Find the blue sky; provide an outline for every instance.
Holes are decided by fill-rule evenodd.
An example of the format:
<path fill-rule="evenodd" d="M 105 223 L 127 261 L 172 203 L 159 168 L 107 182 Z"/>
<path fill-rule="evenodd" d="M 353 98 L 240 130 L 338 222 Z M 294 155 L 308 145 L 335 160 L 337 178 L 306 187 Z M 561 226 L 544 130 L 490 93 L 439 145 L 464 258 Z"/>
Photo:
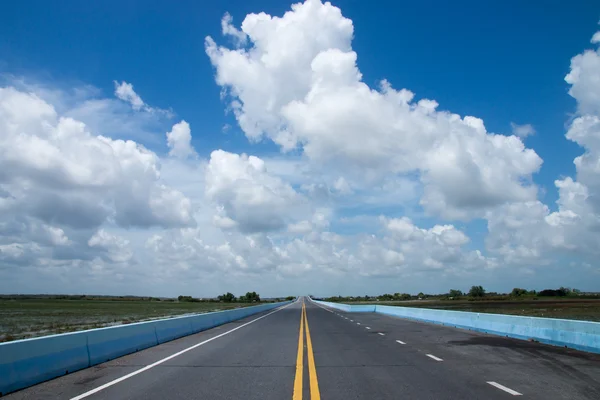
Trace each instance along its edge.
<path fill-rule="evenodd" d="M 492 132 L 510 133 L 510 121 L 533 124 L 540 134 L 527 140 L 546 161 L 540 179 L 549 185 L 559 174 L 572 174 L 574 169 L 570 160 L 580 152 L 577 146 L 564 140 L 564 126 L 574 108 L 574 101 L 566 95 L 567 85 L 559 77 L 568 72 L 570 58 L 587 45 L 600 17 L 600 8 L 591 1 L 576 1 L 573 7 L 565 7 L 560 2 L 462 1 L 458 3 L 434 2 L 435 6 L 426 3 L 387 1 L 373 7 L 365 2 L 351 0 L 334 2 L 355 25 L 356 32 L 353 47 L 359 55 L 358 64 L 368 84 L 373 85 L 384 77 L 397 86 L 410 88 L 419 97 L 436 99 L 442 108 L 461 114 L 481 117 Z M 248 142 L 235 126 L 231 136 L 220 135 L 223 124 L 234 122 L 225 116 L 223 105 L 218 101 L 219 89 L 215 84 L 213 68 L 207 60 L 203 45 L 204 36 L 220 37 L 220 18 L 228 11 L 238 25 L 246 14 L 259 10 L 276 16 L 288 10 L 290 4 L 279 1 L 226 1 L 202 3 L 184 0 L 174 7 L 163 2 L 109 1 L 94 5 L 88 2 L 68 1 L 52 4 L 42 1 L 9 2 L 7 11 L 0 16 L 0 47 L 4 71 L 20 75 L 33 75 L 62 82 L 81 82 L 94 85 L 109 93 L 113 90 L 112 80 L 131 81 L 148 102 L 164 108 L 171 107 L 191 124 L 203 126 L 194 140 L 200 153 L 209 154 L 216 146 L 240 152 Z M 258 152 L 278 150 L 267 145 L 253 147 Z M 560 141 L 564 147 L 556 155 L 553 144 Z"/>
<path fill-rule="evenodd" d="M 585 231 L 560 233 L 561 240 L 543 239 L 527 244 L 535 259 L 516 257 L 523 232 L 487 232 L 490 220 L 498 221 L 509 205 L 535 200 L 550 213 L 560 211 L 554 180 L 579 176 L 573 160 L 584 152 L 579 144 L 564 137 L 575 118 L 584 116 L 577 107 L 588 100 L 567 94 L 572 85 L 563 79 L 571 70 L 571 58 L 596 47 L 589 41 L 598 29 L 600 6 L 593 1 L 557 2 L 478 1 L 444 2 L 379 2 L 376 7 L 368 2 L 349 0 L 332 2 L 352 24 L 351 46 L 363 83 L 376 90 L 383 78 L 396 90 L 406 88 L 415 94 L 413 102 L 432 98 L 439 103 L 437 110 L 483 119 L 487 131 L 508 136 L 512 133 L 511 123 L 532 125 L 536 133 L 523 139 L 524 147 L 535 151 L 543 163 L 537 169 L 535 160 L 518 172 L 496 170 L 499 182 L 509 175 L 511 183 L 532 180 L 536 186 L 535 194 L 503 195 L 491 180 L 485 205 L 472 213 L 461 199 L 451 211 L 448 201 L 456 195 L 443 191 L 448 210 L 422 206 L 427 186 L 438 195 L 438 189 L 427 179 L 443 179 L 428 166 L 393 170 L 404 159 L 393 156 L 388 167 L 378 161 L 374 178 L 350 172 L 364 161 L 355 157 L 326 158 L 317 149 L 328 149 L 333 139 L 299 125 L 300 121 L 284 113 L 275 115 L 297 138 L 295 151 L 287 152 L 267 128 L 259 142 L 248 140 L 251 135 L 228 109 L 239 94 L 269 96 L 268 92 L 232 78 L 218 83 L 214 75 L 228 72 L 222 57 L 207 57 L 206 36 L 227 49 L 236 49 L 235 37 L 222 37 L 221 18 L 229 12 L 237 30 L 248 14 L 261 12 L 282 17 L 292 4 L 280 1 L 177 2 L 177 6 L 160 1 L 105 1 L 101 3 L 66 1 L 55 4 L 39 1 L 10 2 L 0 16 L 0 71 L 5 87 L 14 86 L 23 92 L 49 89 L 61 99 L 39 96 L 69 117 L 76 115 L 95 132 L 116 139 L 131 138 L 157 155 L 163 172 L 157 184 L 171 186 L 191 201 L 191 223 L 197 230 L 207 216 L 199 216 L 206 208 L 216 207 L 240 229 L 236 234 L 290 245 L 300 238 L 281 234 L 292 226 L 322 213 L 328 221 L 327 227 L 302 231 L 302 235 L 333 233 L 344 236 L 342 242 L 351 248 L 361 243 L 357 236 L 375 234 L 383 237 L 380 245 L 399 254 L 388 272 L 367 273 L 376 259 L 356 255 L 333 273 L 343 287 L 356 267 L 363 276 L 400 275 L 408 270 L 417 274 L 405 290 L 419 290 L 420 270 L 425 262 L 438 267 L 445 284 L 460 283 L 469 274 L 505 289 L 519 281 L 519 274 L 502 284 L 503 266 L 536 278 L 527 278 L 522 286 L 542 280 L 550 285 L 571 274 L 565 268 L 560 272 L 532 266 L 576 263 L 582 278 L 572 284 L 590 288 L 589 279 L 600 280 L 597 269 L 580 266 L 597 256 L 588 248 L 575 246 Z M 294 207 L 287 217 L 263 215 L 286 224 L 262 231 L 242 225 L 250 219 L 236 201 L 245 195 L 228 188 L 225 194 L 205 188 L 213 177 L 205 169 L 218 160 L 210 155 L 219 148 L 232 155 L 244 153 L 262 158 L 266 162 L 268 175 L 258 177 L 259 189 L 281 197 L 275 203 L 295 204 L 291 197 L 302 196 L 302 206 Z M 487 259 L 486 266 L 472 266 L 466 272 L 450 266 L 441 273 L 444 256 L 435 262 L 403 253 L 402 239 L 391 246 L 381 226 L 406 216 L 418 229 L 430 230 L 436 225 L 449 225 L 468 236 L 468 242 L 461 245 L 465 252 L 480 251 Z M 83 234 L 38 216 L 22 215 L 30 226 L 41 223 L 63 230 L 69 238 L 81 235 L 81 244 L 68 262 L 79 264 L 102 256 L 83 255 L 96 228 L 129 242 L 131 257 L 111 272 L 147 259 L 143 245 L 152 236 L 178 236 L 184 224 L 121 224 L 117 210 L 101 224 Z M 277 260 L 267 269 L 270 279 L 283 280 L 290 291 L 295 289 L 288 276 L 299 265 L 311 275 L 299 288 L 310 288 L 312 279 L 332 267 L 313 256 L 300 256 L 292 265 L 278 271 Z M 193 155 L 176 162 L 164 134 L 182 119 L 190 125 Z M 173 115 L 125 110 L 114 96 L 116 82 L 129 82 L 145 104 L 156 110 L 172 110 Z M 110 99 L 101 114 L 92 115 L 89 108 L 74 114 L 77 101 Z M 567 208 L 583 219 L 597 218 L 596 204 Z M 243 274 L 252 269 L 251 262 L 268 256 L 251 255 L 238 248 L 236 255 L 246 259 Z M 334 197 L 339 177 L 350 183 L 352 195 Z M 245 100 L 244 114 L 262 122 L 272 118 L 249 110 L 254 98 Z M 178 260 L 185 272 L 209 256 L 196 253 L 196 259 Z M 321 202 L 309 185 L 325 185 L 331 196 Z M 375 278 L 363 286 L 368 291 L 384 291 L 389 289 Z M 548 260 L 542 254 L 559 242 L 567 244 Z M 110 117 L 114 111 L 116 122 L 127 121 L 127 130 L 105 123 Z M 583 183 L 593 198 L 596 182 L 590 174 Z M 521 224 L 536 232 L 542 222 L 529 220 Z M 246 44 L 237 49 L 250 53 L 254 38 L 251 34 Z M 49 291 L 71 290 L 67 284 L 58 284 Z M 339 121 L 322 122 L 324 126 L 343 127 Z M 13 245 L 14 237 L 6 234 L 3 245 Z M 87 87 L 82 100 L 73 93 Z M 302 49 L 302 43 L 290 42 L 286 46 Z M 57 252 L 50 248 L 46 256 L 54 260 Z M 100 280 L 92 290 L 106 290 Z M 110 197 L 105 204 L 119 203 L 118 199 Z M 234 267 L 221 273 L 237 275 Z M 167 279 L 182 279 L 174 271 Z M 346 285 L 363 291 L 360 283 Z M 12 186 L 28 180 L 22 175 Z M 593 215 L 587 218 L 580 209 L 584 208 Z M 504 162 L 499 161 L 490 168 L 501 168 Z M 596 149 L 586 148 L 593 158 Z M 264 76 L 275 81 L 280 75 Z M 256 270 L 255 277 L 267 272 Z M 184 176 L 182 171 L 196 171 Z"/>

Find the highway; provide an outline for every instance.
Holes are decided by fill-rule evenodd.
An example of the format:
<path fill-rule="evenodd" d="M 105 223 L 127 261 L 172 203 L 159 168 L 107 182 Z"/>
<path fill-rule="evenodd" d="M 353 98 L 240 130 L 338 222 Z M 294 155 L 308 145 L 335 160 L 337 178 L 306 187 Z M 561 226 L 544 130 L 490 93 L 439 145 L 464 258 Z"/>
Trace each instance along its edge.
<path fill-rule="evenodd" d="M 322 307 L 305 297 L 292 304 L 132 354 L 4 396 L 7 400 L 28 399 L 114 400 L 123 399 L 149 400 L 168 399 L 274 399 L 278 400 L 419 399 L 507 399 L 519 396 L 530 399 L 600 399 L 600 355 L 581 352 L 430 324 L 411 321 L 373 313 L 347 313 Z"/>

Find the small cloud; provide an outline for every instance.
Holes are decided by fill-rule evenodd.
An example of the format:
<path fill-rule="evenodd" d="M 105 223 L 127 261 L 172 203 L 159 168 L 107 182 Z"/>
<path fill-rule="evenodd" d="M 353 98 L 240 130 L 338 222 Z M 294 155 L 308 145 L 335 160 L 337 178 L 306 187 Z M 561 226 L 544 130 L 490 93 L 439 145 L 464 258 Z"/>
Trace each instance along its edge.
<path fill-rule="evenodd" d="M 124 81 L 120 83 L 116 81 L 113 81 L 115 86 L 115 91 L 114 93 L 117 98 L 130 104 L 132 108 L 136 111 L 143 111 L 151 113 L 157 113 L 162 114 L 168 118 L 172 118 L 174 114 L 173 114 L 172 110 L 167 110 L 150 106 L 143 101 L 142 99 L 135 91 L 132 84 Z"/>
<path fill-rule="evenodd" d="M 137 111 L 138 111 L 145 107 L 146 105 L 138 94 L 133 90 L 133 85 L 124 81 L 119 84 L 117 81 L 114 81 L 115 87 L 115 96 L 120 99 L 131 104 L 132 108 Z"/>
<path fill-rule="evenodd" d="M 237 46 L 242 46 L 246 44 L 247 40 L 247 35 L 242 31 L 234 27 L 232 23 L 233 19 L 229 13 L 225 13 L 221 21 L 222 33 L 224 35 L 228 35 L 232 37 L 234 41 Z"/>
<path fill-rule="evenodd" d="M 190 126 L 185 120 L 183 120 L 173 126 L 171 131 L 166 133 L 168 147 L 170 148 L 169 155 L 178 158 L 184 159 L 190 157 L 197 156 L 197 154 L 193 148 L 191 142 L 192 136 Z"/>
<path fill-rule="evenodd" d="M 313 225 L 308 221 L 304 220 L 297 223 L 289 224 L 287 230 L 288 228 L 288 232 L 296 234 L 305 234 L 310 233 L 313 229 Z"/>
<path fill-rule="evenodd" d="M 344 195 L 349 194 L 351 194 L 353 191 L 349 184 L 348 183 L 343 177 L 339 177 L 334 183 L 333 188 L 339 193 Z"/>
<path fill-rule="evenodd" d="M 237 222 L 226 216 L 215 215 L 214 217 L 213 215 L 213 223 L 216 227 L 227 230 L 227 229 L 231 229 L 237 227 Z"/>
<path fill-rule="evenodd" d="M 521 138 L 525 138 L 528 136 L 535 134 L 535 130 L 533 126 L 530 124 L 525 124 L 521 125 L 511 122 L 512 134 Z"/>

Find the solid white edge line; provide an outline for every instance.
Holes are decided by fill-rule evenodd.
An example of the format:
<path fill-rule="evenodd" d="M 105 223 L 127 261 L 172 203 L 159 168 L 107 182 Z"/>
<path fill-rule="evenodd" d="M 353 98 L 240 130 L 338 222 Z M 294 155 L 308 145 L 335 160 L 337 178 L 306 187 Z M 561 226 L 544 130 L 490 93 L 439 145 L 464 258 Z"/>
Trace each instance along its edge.
<path fill-rule="evenodd" d="M 442 359 L 430 354 L 427 354 L 425 355 L 437 361 L 443 361 L 443 359 Z"/>
<path fill-rule="evenodd" d="M 407 344 L 405 342 L 398 340 L 395 341 L 398 343 L 403 345 Z"/>
<path fill-rule="evenodd" d="M 142 368 L 107 383 L 89 391 L 69 399 L 72 400 L 80 400 L 99 392 L 107 388 L 139 374 L 189 351 L 228 334 L 264 318 L 270 315 L 297 303 L 295 302 L 279 308 L 244 324 L 230 330 L 187 348 Z"/>
<path fill-rule="evenodd" d="M 493 386 L 510 394 L 514 396 L 521 396 L 522 394 L 516 391 L 502 385 L 496 382 L 492 381 L 488 381 L 487 383 Z"/>
<path fill-rule="evenodd" d="M 385 334 L 380 332 L 378 334 L 382 336 L 385 336 Z"/>

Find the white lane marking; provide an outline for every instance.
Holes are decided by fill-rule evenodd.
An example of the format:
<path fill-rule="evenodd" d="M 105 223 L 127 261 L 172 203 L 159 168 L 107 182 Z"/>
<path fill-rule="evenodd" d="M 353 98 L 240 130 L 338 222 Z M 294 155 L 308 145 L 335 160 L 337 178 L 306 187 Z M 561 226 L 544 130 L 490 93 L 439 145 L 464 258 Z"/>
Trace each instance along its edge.
<path fill-rule="evenodd" d="M 442 359 L 430 354 L 425 354 L 429 357 L 437 361 L 443 361 L 443 359 Z"/>
<path fill-rule="evenodd" d="M 407 344 L 405 342 L 398 340 L 395 341 L 398 343 L 403 345 Z"/>
<path fill-rule="evenodd" d="M 361 325 L 358 321 L 357 324 L 357 325 Z"/>
<path fill-rule="evenodd" d="M 385 336 L 385 334 L 380 332 L 378 334 L 382 336 Z"/>
<path fill-rule="evenodd" d="M 522 394 L 516 391 L 502 385 L 496 382 L 490 381 L 487 382 L 487 383 L 493 386 L 510 394 L 514 396 L 521 396 Z"/>
<path fill-rule="evenodd" d="M 324 307 L 318 303 L 314 302 L 311 298 L 310 301 L 310 302 L 314 304 L 316 306 L 323 309 L 323 310 L 328 311 L 333 314 L 334 314 L 341 315 L 335 312 L 336 311 L 332 311 L 329 309 Z"/>
<path fill-rule="evenodd" d="M 314 303 L 311 299 L 312 304 L 313 304 L 329 312 L 334 313 L 334 314 L 339 315 L 339 314 L 329 309 L 322 306 L 315 302 Z"/>
<path fill-rule="evenodd" d="M 82 394 L 72 398 L 69 400 L 80 400 L 99 392 L 107 388 L 123 381 L 148 370 L 167 361 L 196 348 L 233 332 L 279 311 L 286 308 L 296 303 L 292 303 L 277 309 L 271 312 L 223 333 L 196 344 L 160 360 L 154 363 L 114 380 Z"/>
<path fill-rule="evenodd" d="M 355 322 L 352 320 L 350 320 L 350 322 Z"/>
<path fill-rule="evenodd" d="M 366 329 L 370 330 L 371 328 L 370 327 L 366 327 Z"/>

